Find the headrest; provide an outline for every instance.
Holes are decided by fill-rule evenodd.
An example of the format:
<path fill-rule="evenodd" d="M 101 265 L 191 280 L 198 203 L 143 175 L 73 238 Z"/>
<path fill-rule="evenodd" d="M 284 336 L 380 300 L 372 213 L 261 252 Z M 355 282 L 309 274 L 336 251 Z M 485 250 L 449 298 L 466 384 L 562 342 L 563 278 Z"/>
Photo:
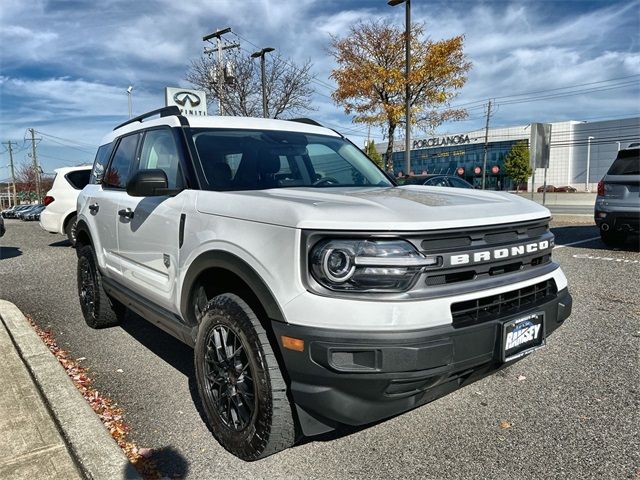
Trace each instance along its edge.
<path fill-rule="evenodd" d="M 259 172 L 262 174 L 273 174 L 279 172 L 281 167 L 280 159 L 279 155 L 272 153 L 268 153 L 260 157 L 259 164 Z"/>

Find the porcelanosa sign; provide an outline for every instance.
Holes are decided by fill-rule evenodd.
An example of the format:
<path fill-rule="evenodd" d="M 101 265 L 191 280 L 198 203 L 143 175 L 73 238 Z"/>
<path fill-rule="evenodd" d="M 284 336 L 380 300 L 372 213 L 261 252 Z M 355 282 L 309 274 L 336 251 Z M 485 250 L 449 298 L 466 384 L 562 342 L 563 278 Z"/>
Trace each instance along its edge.
<path fill-rule="evenodd" d="M 453 136 L 439 137 L 427 139 L 415 140 L 413 143 L 413 149 L 427 148 L 431 147 L 444 146 L 464 144 L 470 143 L 469 135 L 455 135 Z"/>

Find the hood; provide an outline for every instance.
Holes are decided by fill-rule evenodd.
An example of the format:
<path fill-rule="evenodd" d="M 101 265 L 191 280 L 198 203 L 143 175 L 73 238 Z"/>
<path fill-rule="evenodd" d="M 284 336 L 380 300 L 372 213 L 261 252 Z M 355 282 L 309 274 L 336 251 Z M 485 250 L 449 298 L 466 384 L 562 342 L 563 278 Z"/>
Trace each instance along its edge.
<path fill-rule="evenodd" d="M 509 193 L 440 187 L 418 186 L 402 186 L 379 188 L 288 188 L 235 192 L 200 192 L 196 207 L 199 212 L 303 229 L 399 231 L 430 230 L 517 222 L 550 217 L 548 209 L 523 198 Z"/>

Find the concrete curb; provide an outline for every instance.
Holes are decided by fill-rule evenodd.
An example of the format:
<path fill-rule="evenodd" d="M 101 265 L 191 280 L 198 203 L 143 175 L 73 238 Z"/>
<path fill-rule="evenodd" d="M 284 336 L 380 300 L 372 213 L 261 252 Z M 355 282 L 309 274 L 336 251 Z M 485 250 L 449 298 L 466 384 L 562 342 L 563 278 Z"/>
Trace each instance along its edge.
<path fill-rule="evenodd" d="M 14 304 L 0 299 L 0 319 L 4 324 L 19 354 L 30 373 L 51 415 L 75 460 L 80 471 L 90 480 L 135 479 L 141 478 L 137 472 L 91 408 L 76 388 L 64 369 L 38 336 L 20 310 Z"/>

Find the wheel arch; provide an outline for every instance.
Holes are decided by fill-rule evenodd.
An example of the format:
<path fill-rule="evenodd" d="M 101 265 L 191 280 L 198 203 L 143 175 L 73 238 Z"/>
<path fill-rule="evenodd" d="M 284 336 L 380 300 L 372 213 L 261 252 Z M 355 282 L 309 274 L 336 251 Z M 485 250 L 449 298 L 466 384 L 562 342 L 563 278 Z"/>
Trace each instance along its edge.
<path fill-rule="evenodd" d="M 63 220 L 62 225 L 62 231 L 65 232 L 68 224 L 72 217 L 76 216 L 77 218 L 77 212 L 78 211 L 74 210 L 68 213 L 67 213 Z"/>
<path fill-rule="evenodd" d="M 80 219 L 77 223 L 76 230 L 76 243 L 78 246 L 85 245 L 93 245 L 93 241 L 87 224 L 84 220 Z"/>
<path fill-rule="evenodd" d="M 267 285 L 253 267 L 239 257 L 231 253 L 219 250 L 212 250 L 200 254 L 190 265 L 182 283 L 180 302 L 180 309 L 183 319 L 188 323 L 195 326 L 198 324 L 192 309 L 196 289 L 200 284 L 207 290 L 217 293 L 223 293 L 227 292 L 240 293 L 246 287 L 243 293 L 248 293 L 255 298 L 243 298 L 252 307 L 259 306 L 260 312 L 265 314 L 268 319 L 282 322 L 286 321 L 277 300 Z"/>

